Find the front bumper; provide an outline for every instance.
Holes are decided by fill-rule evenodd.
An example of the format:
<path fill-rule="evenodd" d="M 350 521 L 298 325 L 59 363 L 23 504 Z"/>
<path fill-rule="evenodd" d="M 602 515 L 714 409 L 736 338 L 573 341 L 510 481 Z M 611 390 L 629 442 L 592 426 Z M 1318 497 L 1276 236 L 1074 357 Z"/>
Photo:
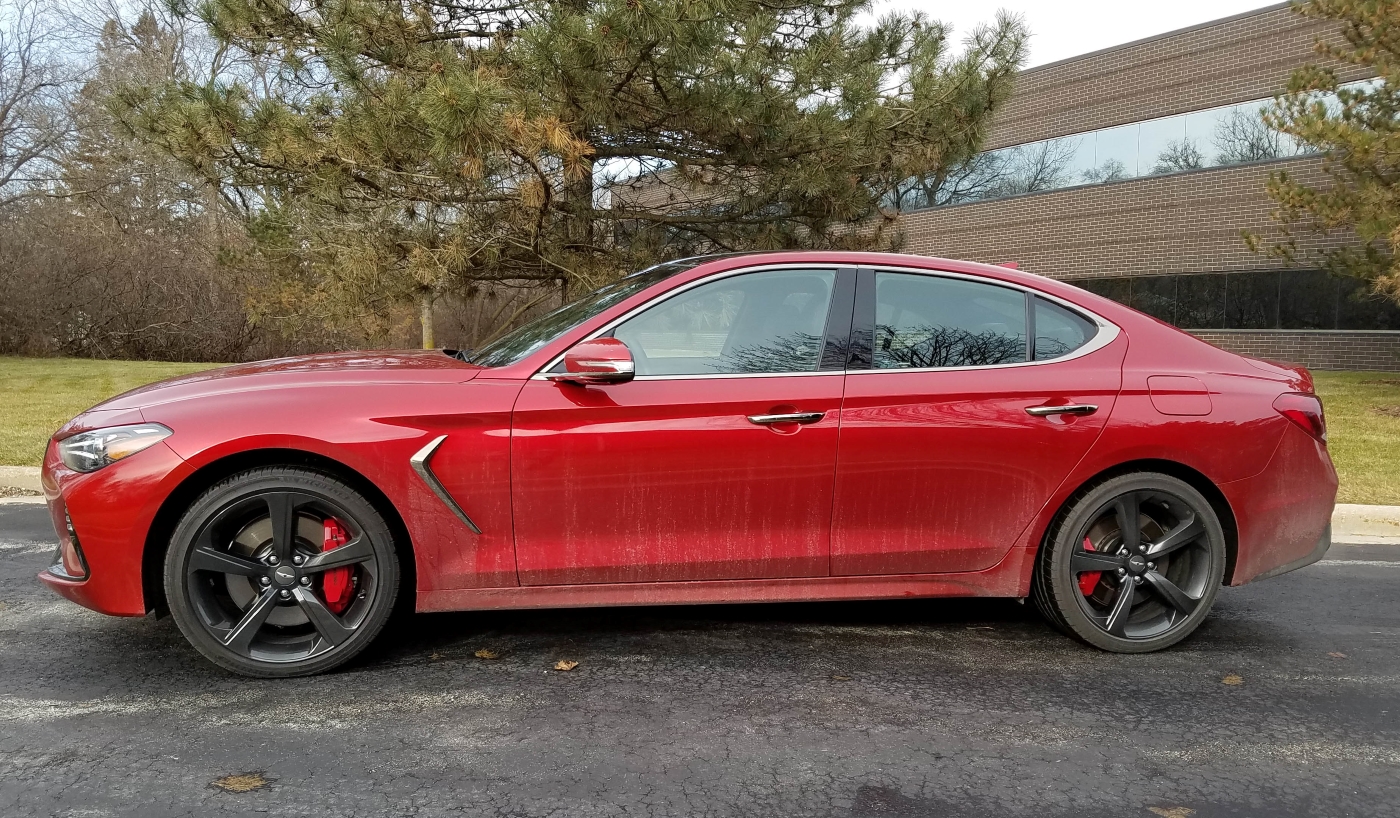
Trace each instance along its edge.
<path fill-rule="evenodd" d="M 67 469 L 58 457 L 56 444 L 50 441 L 42 471 L 44 493 L 61 547 L 68 543 L 68 518 L 77 533 L 86 575 L 77 578 L 59 562 L 39 574 L 38 579 L 61 596 L 102 613 L 124 616 L 141 616 L 148 612 L 143 585 L 143 558 L 148 533 L 166 496 L 192 471 L 183 460 L 163 442 L 108 467 L 86 474 Z"/>

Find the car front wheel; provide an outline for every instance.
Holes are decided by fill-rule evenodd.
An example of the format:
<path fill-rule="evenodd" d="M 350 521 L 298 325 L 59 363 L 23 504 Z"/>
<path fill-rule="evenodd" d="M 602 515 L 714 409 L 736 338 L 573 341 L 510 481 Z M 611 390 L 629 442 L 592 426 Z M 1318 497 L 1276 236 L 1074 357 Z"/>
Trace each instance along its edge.
<path fill-rule="evenodd" d="M 1077 496 L 1053 528 L 1038 557 L 1031 594 L 1042 615 L 1060 630 L 1090 644 L 1112 652 L 1139 653 L 1163 649 L 1187 637 L 1205 620 L 1221 586 L 1226 562 L 1225 536 L 1217 514 L 1205 497 L 1188 483 L 1168 475 L 1137 472 L 1110 479 Z"/>
<path fill-rule="evenodd" d="M 260 677 L 292 677 L 323 672 L 344 663 L 366 648 L 383 628 L 394 608 L 400 574 L 393 537 L 384 519 L 369 501 L 346 484 L 322 472 L 288 467 L 252 469 L 219 482 L 195 501 L 177 526 L 165 562 L 164 583 L 171 614 L 183 634 L 198 651 L 219 666 L 244 675 Z"/>

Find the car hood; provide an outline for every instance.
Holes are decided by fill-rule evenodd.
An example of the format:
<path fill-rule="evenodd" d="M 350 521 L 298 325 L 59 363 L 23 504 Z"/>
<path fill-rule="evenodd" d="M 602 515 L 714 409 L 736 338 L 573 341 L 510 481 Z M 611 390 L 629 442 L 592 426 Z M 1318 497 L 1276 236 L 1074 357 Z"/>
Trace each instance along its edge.
<path fill-rule="evenodd" d="M 92 408 L 89 412 L 131 410 L 179 400 L 251 390 L 327 384 L 360 383 L 436 383 L 469 381 L 481 371 L 480 367 L 466 363 L 439 350 L 405 350 L 401 351 L 324 353 L 268 360 L 222 367 L 178 377 L 140 387 L 117 396 Z"/>

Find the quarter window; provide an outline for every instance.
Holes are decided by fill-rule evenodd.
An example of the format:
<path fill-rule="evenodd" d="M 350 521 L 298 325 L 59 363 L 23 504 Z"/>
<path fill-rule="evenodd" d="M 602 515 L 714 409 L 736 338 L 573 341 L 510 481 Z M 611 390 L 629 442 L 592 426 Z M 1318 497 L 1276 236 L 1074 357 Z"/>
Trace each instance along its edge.
<path fill-rule="evenodd" d="M 613 334 L 631 349 L 638 376 L 816 372 L 819 366 L 828 309 L 835 280 L 835 270 L 774 270 L 731 276 L 701 285 L 661 302 L 619 325 Z"/>
<path fill-rule="evenodd" d="M 877 272 L 875 276 L 876 312 L 873 363 L 874 369 L 934 368 L 993 365 L 1026 361 L 1026 295 L 1021 291 L 1005 287 L 937 276 Z"/>
<path fill-rule="evenodd" d="M 1035 304 L 1034 326 L 1035 330 L 1035 360 L 1047 360 L 1065 355 L 1083 346 L 1097 333 L 1097 326 L 1078 314 L 1038 296 L 1034 298 Z"/>

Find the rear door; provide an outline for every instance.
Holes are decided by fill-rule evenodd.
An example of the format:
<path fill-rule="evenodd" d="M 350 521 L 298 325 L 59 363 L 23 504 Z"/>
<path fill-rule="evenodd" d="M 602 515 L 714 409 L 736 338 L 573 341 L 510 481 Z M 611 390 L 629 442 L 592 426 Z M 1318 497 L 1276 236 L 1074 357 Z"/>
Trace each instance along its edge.
<path fill-rule="evenodd" d="M 845 388 L 832 534 L 832 575 L 864 575 L 977 571 L 996 565 L 1099 435 L 1121 385 L 1121 365 L 1126 346 L 1114 327 L 1066 304 L 1010 286 L 952 274 L 876 269 L 861 269 L 852 342 L 857 349 Z"/>

